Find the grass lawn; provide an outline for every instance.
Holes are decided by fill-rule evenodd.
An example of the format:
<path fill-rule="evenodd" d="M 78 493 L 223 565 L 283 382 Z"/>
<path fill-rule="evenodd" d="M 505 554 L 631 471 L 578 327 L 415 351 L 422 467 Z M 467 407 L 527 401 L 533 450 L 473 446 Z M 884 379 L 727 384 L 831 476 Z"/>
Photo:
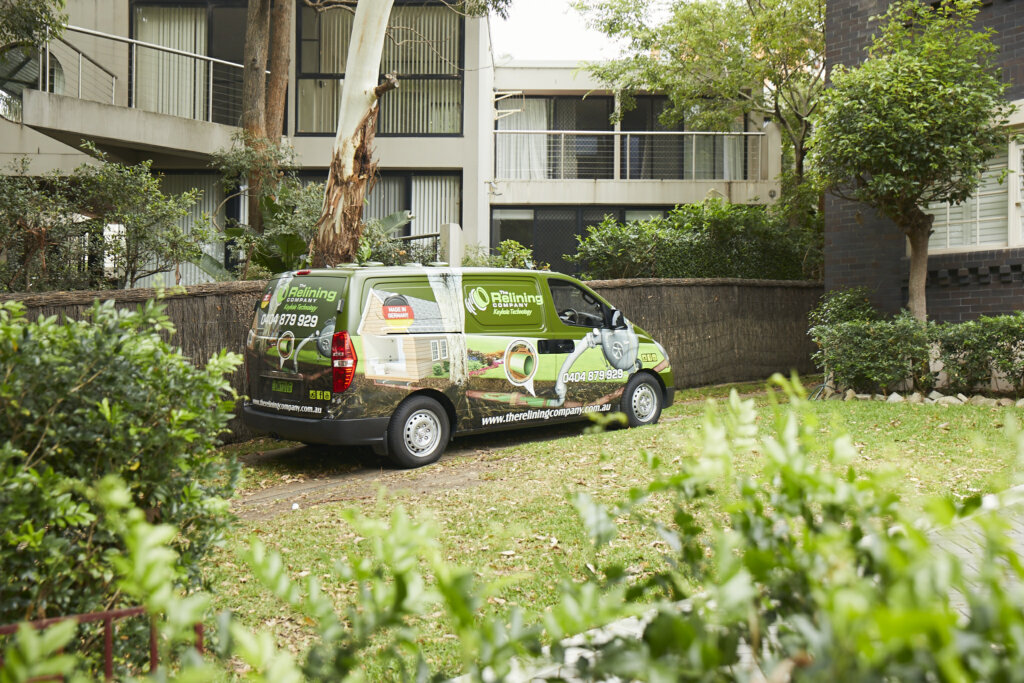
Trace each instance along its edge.
<path fill-rule="evenodd" d="M 638 574 L 663 563 L 664 543 L 628 519 L 619 520 L 622 538 L 595 554 L 566 494 L 584 489 L 600 500 L 620 500 L 631 487 L 647 484 L 652 474 L 641 451 L 659 456 L 667 469 L 680 459 L 698 457 L 700 419 L 705 408 L 700 398 L 726 395 L 729 386 L 681 392 L 677 404 L 663 414 L 661 424 L 647 428 L 575 435 L 546 441 L 526 441 L 523 432 L 509 432 L 509 446 L 480 456 L 443 458 L 439 464 L 401 476 L 416 477 L 458 475 L 461 467 L 474 470 L 472 484 L 418 494 L 394 489 L 374 499 L 319 505 L 258 522 L 241 522 L 236 536 L 208 568 L 216 609 L 230 608 L 253 628 L 275 630 L 282 645 L 299 652 L 313 635 L 300 617 L 268 595 L 237 557 L 252 534 L 280 553 L 294 578 L 314 574 L 340 606 L 352 597 L 352 588 L 332 575 L 333 562 L 362 541 L 338 514 L 344 506 L 384 517 L 397 502 L 405 506 L 413 517 L 434 519 L 445 554 L 453 563 L 472 568 L 483 581 L 501 579 L 507 583 L 489 600 L 488 609 L 501 612 L 516 604 L 535 616 L 553 604 L 558 581 L 585 579 L 589 566 L 615 560 Z M 893 483 L 911 506 L 928 494 L 967 495 L 998 490 L 1012 483 L 1016 453 L 1001 429 L 1011 410 L 982 407 L 824 401 L 811 403 L 825 437 L 848 432 L 859 451 L 854 467 L 894 472 Z M 428 657 L 433 667 L 454 675 L 461 669 L 458 645 L 438 617 L 422 622 Z M 259 488 L 258 483 L 277 479 L 280 474 L 261 472 L 256 465 L 246 476 L 247 487 Z M 768 425 L 771 408 L 764 397 L 759 397 L 760 425 Z M 756 454 L 735 463 L 739 471 L 755 469 Z M 763 384 L 735 385 L 741 393 L 762 390 Z M 367 672 L 369 680 L 387 678 L 387 672 Z M 650 502 L 655 514 L 661 502 Z M 708 513 L 726 518 L 720 509 Z"/>

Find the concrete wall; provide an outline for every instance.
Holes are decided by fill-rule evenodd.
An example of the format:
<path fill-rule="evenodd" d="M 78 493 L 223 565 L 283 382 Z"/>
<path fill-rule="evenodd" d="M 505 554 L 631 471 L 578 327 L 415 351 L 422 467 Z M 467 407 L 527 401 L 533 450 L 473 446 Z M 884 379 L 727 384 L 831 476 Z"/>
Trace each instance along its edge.
<path fill-rule="evenodd" d="M 895 312 L 906 305 L 909 264 L 905 239 L 893 223 L 870 207 L 837 199 L 828 194 L 826 198 L 825 253 L 825 289 L 865 286 L 876 290 L 875 303 L 888 312 Z M 976 318 L 980 315 L 1009 313 L 1024 307 L 1024 246 L 929 255 L 927 296 L 929 318 L 937 320 L 964 320 Z M 826 27 L 827 59 L 830 64 L 854 65 L 864 60 L 875 26 L 868 19 L 885 11 L 887 0 L 830 0 L 827 6 Z M 993 40 L 1000 49 L 998 58 L 1004 80 L 1012 84 L 1007 94 L 1010 100 L 1024 100 L 1024 3 L 1019 0 L 997 0 L 985 4 L 979 15 L 979 23 L 996 29 Z M 1009 243 L 1022 244 L 1019 173 L 1010 177 Z M 1024 119 L 1019 111 L 1015 123 L 1024 124 Z M 1011 168 L 1015 167 L 1017 159 L 1011 158 Z"/>
<path fill-rule="evenodd" d="M 765 379 L 775 372 L 814 372 L 810 357 L 814 349 L 806 334 L 806 316 L 823 292 L 820 283 L 742 280 L 614 280 L 588 283 L 667 348 L 678 388 L 737 381 Z M 223 348 L 241 354 L 254 310 L 266 281 L 197 285 L 166 298 L 167 312 L 178 330 L 172 338 L 194 362 L 202 363 Z M 30 318 L 53 315 L 80 319 L 96 299 L 113 299 L 118 306 L 133 306 L 154 296 L 155 289 L 97 292 L 57 292 L 0 296 L 0 301 L 19 300 L 25 304 Z M 253 436 L 237 419 L 232 421 L 229 441 L 244 440 Z M 236 390 L 244 393 L 242 368 L 231 379 Z"/>

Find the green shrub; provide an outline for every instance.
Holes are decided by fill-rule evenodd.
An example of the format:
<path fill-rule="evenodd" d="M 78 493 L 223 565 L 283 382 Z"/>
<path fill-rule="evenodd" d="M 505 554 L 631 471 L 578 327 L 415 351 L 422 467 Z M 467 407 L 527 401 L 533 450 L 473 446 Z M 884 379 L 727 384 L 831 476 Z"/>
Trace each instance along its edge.
<path fill-rule="evenodd" d="M 991 354 L 993 369 L 1007 381 L 1018 396 L 1024 394 L 1024 313 L 1019 312 L 1013 315 L 993 317 L 982 317 L 980 322 L 989 329 L 989 337 L 992 341 Z"/>
<path fill-rule="evenodd" d="M 802 264 L 803 252 L 784 223 L 777 216 L 767 213 L 762 207 L 731 204 L 717 200 L 709 200 L 699 204 L 677 206 L 667 217 L 621 224 L 607 217 L 600 225 L 588 227 L 586 237 L 578 237 L 579 244 L 576 255 L 566 255 L 566 259 L 582 266 L 585 279 L 609 279 L 642 277 L 691 278 L 800 279 L 803 275 Z"/>
<path fill-rule="evenodd" d="M 110 302 L 94 305 L 85 320 L 59 323 L 52 317 L 30 322 L 19 303 L 0 303 L 0 565 L 0 623 L 101 610 L 123 605 L 111 562 L 124 549 L 114 520 L 96 503 L 96 482 L 112 474 L 126 482 L 132 503 L 152 521 L 178 528 L 172 543 L 184 590 L 200 587 L 200 564 L 231 522 L 227 499 L 232 495 L 239 467 L 216 451 L 217 437 L 231 417 L 235 396 L 226 377 L 241 363 L 237 355 L 221 351 L 201 369 L 163 338 L 174 331 L 160 304 L 149 302 L 133 311 L 115 309 Z"/>
<path fill-rule="evenodd" d="M 975 321 L 942 324 L 937 327 L 935 337 L 941 362 L 947 375 L 950 390 L 966 393 L 980 389 L 987 390 L 994 374 L 1002 376 L 1018 395 L 1024 391 L 1024 314 L 1018 313 L 1014 315 L 991 317 L 982 317 Z"/>
<path fill-rule="evenodd" d="M 820 349 L 812 356 L 820 369 L 831 374 L 836 387 L 851 388 L 859 392 L 886 392 L 910 378 L 917 389 L 926 391 L 934 388 L 934 377 L 930 370 L 931 325 L 919 322 L 905 311 L 891 320 L 852 320 L 829 325 L 819 325 L 811 328 L 810 334 Z"/>
<path fill-rule="evenodd" d="M 411 216 L 408 212 L 402 211 L 380 219 L 371 219 L 365 223 L 360 240 L 358 258 L 359 262 L 378 262 L 387 266 L 400 265 L 408 263 L 428 263 L 438 260 L 434 242 L 427 240 L 404 240 L 396 238 L 395 233 L 411 221 Z"/>
<path fill-rule="evenodd" d="M 814 327 L 822 325 L 833 325 L 844 322 L 878 320 L 880 315 L 877 309 L 870 301 L 871 290 L 865 287 L 832 290 L 824 293 L 815 307 L 809 312 L 808 317 L 809 326 Z"/>
<path fill-rule="evenodd" d="M 532 249 L 514 240 L 504 240 L 498 245 L 496 253 L 491 253 L 485 248 L 475 245 L 468 247 L 462 262 L 462 266 L 479 267 L 511 268 L 539 270 L 548 270 L 550 266 L 546 263 L 535 261 Z"/>

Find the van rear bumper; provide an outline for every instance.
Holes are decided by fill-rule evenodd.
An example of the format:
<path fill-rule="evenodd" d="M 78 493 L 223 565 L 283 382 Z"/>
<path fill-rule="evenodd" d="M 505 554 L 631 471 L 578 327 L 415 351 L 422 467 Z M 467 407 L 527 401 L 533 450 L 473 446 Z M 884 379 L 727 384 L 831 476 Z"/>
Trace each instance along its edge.
<path fill-rule="evenodd" d="M 375 451 L 382 452 L 386 447 L 386 433 L 390 419 L 386 417 L 354 419 L 313 419 L 281 415 L 259 410 L 247 402 L 243 407 L 242 415 L 243 421 L 250 429 L 282 439 L 329 445 L 368 445 L 374 447 Z"/>

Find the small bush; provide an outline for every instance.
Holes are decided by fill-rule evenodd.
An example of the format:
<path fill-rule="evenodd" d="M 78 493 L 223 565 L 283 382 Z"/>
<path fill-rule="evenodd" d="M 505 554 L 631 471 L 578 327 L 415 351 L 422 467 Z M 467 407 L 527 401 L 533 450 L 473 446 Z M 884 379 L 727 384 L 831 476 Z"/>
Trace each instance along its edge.
<path fill-rule="evenodd" d="M 698 278 L 797 279 L 803 278 L 803 252 L 787 226 L 776 215 L 767 213 L 762 207 L 731 204 L 716 199 L 698 204 L 677 206 L 666 218 L 620 224 L 608 217 L 600 225 L 588 227 L 586 237 L 578 237 L 579 245 L 576 255 L 566 255 L 567 260 L 581 265 L 586 279 L 610 279 L 643 277 Z"/>
<path fill-rule="evenodd" d="M 380 262 L 387 266 L 400 265 L 408 263 L 427 263 L 436 261 L 437 257 L 435 244 L 429 240 L 418 240 L 414 241 L 397 239 L 394 235 L 396 229 L 402 227 L 407 221 L 396 226 L 390 216 L 383 219 L 374 219 L 365 223 L 360 239 L 359 258 L 360 262 Z"/>
<path fill-rule="evenodd" d="M 878 320 L 880 315 L 876 307 L 870 301 L 870 290 L 864 286 L 852 288 L 828 291 L 821 297 L 818 304 L 808 315 L 808 321 L 811 328 L 822 325 L 833 325 L 845 322 Z"/>
<path fill-rule="evenodd" d="M 521 269 L 548 270 L 550 266 L 546 263 L 535 261 L 532 249 L 514 240 L 504 240 L 498 245 L 496 253 L 489 253 L 487 249 L 477 245 L 472 245 L 466 249 L 466 253 L 462 261 L 462 266 L 479 267 L 514 268 Z"/>
<path fill-rule="evenodd" d="M 22 305 L 0 303 L 0 489 L 0 623 L 109 609 L 124 604 L 115 582 L 112 558 L 125 551 L 117 531 L 119 520 L 109 518 L 97 501 L 97 483 L 107 475 L 115 475 L 126 483 L 133 503 L 150 520 L 178 528 L 172 543 L 185 590 L 200 586 L 200 564 L 232 520 L 226 501 L 232 495 L 239 468 L 216 451 L 217 438 L 231 417 L 235 396 L 226 377 L 241 361 L 237 355 L 221 351 L 201 369 L 163 338 L 174 331 L 160 304 L 150 302 L 134 311 L 114 309 L 111 302 L 94 305 L 86 320 L 58 323 L 54 317 L 27 321 Z"/>
<path fill-rule="evenodd" d="M 832 376 L 836 386 L 850 388 L 860 392 L 884 393 L 910 378 L 916 388 L 927 391 L 934 387 L 934 378 L 929 368 L 931 326 L 917 321 L 906 311 L 891 320 L 854 320 L 828 325 L 819 325 L 811 328 L 810 333 L 819 348 L 813 357 L 817 365 Z"/>
<path fill-rule="evenodd" d="M 1019 396 L 1024 390 L 1024 314 L 1019 313 L 1014 315 L 991 317 L 982 317 L 978 320 L 959 323 L 948 323 L 937 326 L 935 336 L 939 358 L 947 375 L 950 390 L 967 393 L 981 389 L 988 389 L 994 375 L 1002 377 Z"/>

